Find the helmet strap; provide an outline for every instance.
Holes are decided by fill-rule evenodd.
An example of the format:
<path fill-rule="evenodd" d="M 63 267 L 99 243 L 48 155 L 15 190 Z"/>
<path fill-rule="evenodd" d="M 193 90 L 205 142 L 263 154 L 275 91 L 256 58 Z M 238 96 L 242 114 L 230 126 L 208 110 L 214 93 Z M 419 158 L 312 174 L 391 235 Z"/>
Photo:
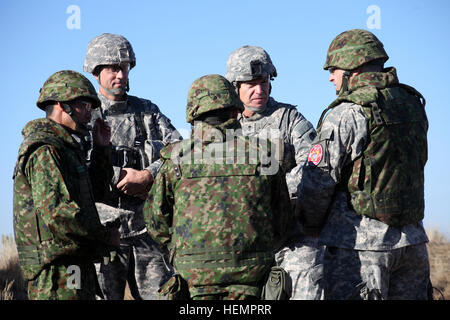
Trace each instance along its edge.
<path fill-rule="evenodd" d="M 63 107 L 65 111 L 72 119 L 75 123 L 76 124 L 76 128 L 75 131 L 80 134 L 83 135 L 87 135 L 89 132 L 89 127 L 80 121 L 79 117 L 72 111 L 74 111 L 72 107 L 69 104 L 60 102 Z"/>
<path fill-rule="evenodd" d="M 73 109 L 69 104 L 61 102 L 61 104 L 63 107 L 64 111 L 72 117 L 73 113 Z"/>
<path fill-rule="evenodd" d="M 336 92 L 337 95 L 340 95 L 348 91 L 348 85 L 351 73 L 351 72 L 347 70 L 343 73 L 341 87 L 339 91 Z"/>
<path fill-rule="evenodd" d="M 256 114 L 261 114 L 265 112 L 267 108 L 267 104 L 268 106 L 267 102 L 264 106 L 258 108 L 252 107 L 245 105 L 244 104 L 245 108 L 246 108 L 253 112 L 258 113 Z"/>
<path fill-rule="evenodd" d="M 112 96 L 121 96 L 126 92 L 128 92 L 129 88 L 128 81 L 127 84 L 126 89 L 120 88 L 112 89 L 108 89 L 103 86 L 102 86 L 100 78 L 100 73 L 98 74 L 98 78 L 97 80 L 100 87 L 108 94 Z"/>
<path fill-rule="evenodd" d="M 244 105 L 244 107 L 255 113 L 260 114 L 264 113 L 267 108 L 267 104 L 268 106 L 267 102 L 264 106 L 257 108 Z M 235 82 L 237 83 L 232 83 L 235 88 L 235 91 L 238 97 L 239 97 L 239 90 L 240 86 L 239 83 Z M 270 87 L 269 88 L 269 96 L 270 96 L 272 88 L 270 81 L 269 83 Z"/>

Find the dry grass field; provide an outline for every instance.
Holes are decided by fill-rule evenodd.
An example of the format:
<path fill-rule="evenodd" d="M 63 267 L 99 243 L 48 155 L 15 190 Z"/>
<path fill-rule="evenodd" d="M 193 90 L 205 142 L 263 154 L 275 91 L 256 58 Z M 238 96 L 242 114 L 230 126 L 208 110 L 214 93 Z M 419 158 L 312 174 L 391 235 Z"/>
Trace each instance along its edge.
<path fill-rule="evenodd" d="M 0 300 L 20 300 L 27 299 L 25 284 L 22 277 L 18 263 L 18 257 L 16 247 L 12 236 L 2 236 L 2 241 L 0 245 Z M 434 289 L 434 298 L 438 300 L 450 300 L 450 242 L 446 237 L 436 230 L 428 230 L 428 235 L 430 239 L 428 246 L 430 260 L 431 274 L 431 278 Z M 127 291 L 124 299 L 132 299 Z"/>

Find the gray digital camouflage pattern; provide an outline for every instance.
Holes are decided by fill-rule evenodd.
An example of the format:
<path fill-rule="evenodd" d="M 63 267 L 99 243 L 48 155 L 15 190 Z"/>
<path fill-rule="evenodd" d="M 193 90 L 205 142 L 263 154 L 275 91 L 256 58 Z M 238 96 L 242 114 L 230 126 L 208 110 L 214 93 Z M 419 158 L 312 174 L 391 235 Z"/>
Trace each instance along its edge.
<path fill-rule="evenodd" d="M 268 77 L 271 79 L 277 76 L 277 72 L 268 53 L 262 47 L 244 45 L 243 47 L 237 49 L 230 54 L 227 61 L 227 70 L 225 76 L 225 78 L 236 87 L 236 82 L 253 80 L 258 77 Z"/>
<path fill-rule="evenodd" d="M 162 163 L 160 159 L 160 151 L 166 143 L 181 138 L 167 117 L 162 114 L 157 106 L 148 100 L 128 95 L 126 100 L 118 102 L 109 100 L 99 93 L 98 95 L 102 103 L 101 107 L 93 112 L 92 119 L 100 117 L 107 121 L 111 128 L 111 142 L 113 146 L 113 163 L 114 175 L 110 184 L 112 189 L 103 202 L 97 204 L 100 217 L 104 223 L 120 219 L 121 246 L 122 256 L 108 265 L 96 265 L 99 275 L 100 284 L 106 299 L 123 299 L 125 283 L 129 274 L 134 275 L 128 281 L 135 299 L 153 300 L 157 299 L 157 291 L 160 285 L 170 277 L 172 270 L 163 259 L 166 255 L 156 243 L 148 235 L 142 215 L 143 200 L 135 197 L 125 195 L 116 188 L 122 167 L 130 167 L 140 170 L 145 169 L 150 171 L 152 175 L 156 177 Z M 134 265 L 135 271 L 129 271 L 130 265 Z"/>
<path fill-rule="evenodd" d="M 375 120 L 367 115 L 363 107 L 377 100 L 373 93 L 383 92 L 384 88 L 389 91 L 391 100 L 385 101 L 384 108 L 394 108 L 396 103 L 405 105 L 413 109 L 424 110 L 419 99 L 410 97 L 412 90 L 400 89 L 394 67 L 380 72 L 362 73 L 350 80 L 348 90 L 360 104 L 345 100 L 348 93 L 342 92 L 324 119 L 319 125 L 318 135 L 313 143 L 299 188 L 299 200 L 296 210 L 308 234 L 320 234 L 320 242 L 328 247 L 324 257 L 324 287 L 325 299 L 426 299 L 430 284 L 428 257 L 425 244 L 428 240 L 422 222 L 407 224 L 403 226 L 393 227 L 377 219 L 357 212 L 351 203 L 349 193 L 345 188 L 348 177 L 344 171 L 365 154 L 368 142 L 375 138 L 374 133 Z M 409 138 L 404 136 L 397 136 L 398 141 Z M 398 108 L 387 111 L 395 114 Z M 402 154 L 393 159 L 404 159 Z M 404 101 L 416 101 L 405 104 Z M 402 122 L 407 123 L 407 116 Z M 381 172 L 379 178 L 384 178 Z M 421 174 L 408 172 L 407 174 Z"/>
<path fill-rule="evenodd" d="M 302 168 L 310 148 L 310 144 L 316 135 L 314 128 L 297 109 L 296 106 L 277 102 L 271 96 L 263 112 L 255 112 L 253 116 L 245 117 L 242 113 L 238 118 L 242 127 L 243 134 L 247 136 L 255 136 L 284 141 L 281 149 L 283 153 L 282 164 L 291 199 L 295 200 L 297 192 L 297 187 L 301 179 Z M 291 285 L 291 299 L 301 300 L 318 299 L 322 297 L 321 281 L 322 275 L 322 264 L 323 248 L 318 245 L 318 240 L 302 234 L 301 227 L 298 223 L 292 230 L 289 245 L 276 255 L 277 263 L 288 272 Z M 250 81 L 257 78 L 266 77 L 272 79 L 277 76 L 277 72 L 269 55 L 263 48 L 255 46 L 244 46 L 237 49 L 230 54 L 227 61 L 227 71 L 225 76 L 238 89 L 240 82 Z"/>
<path fill-rule="evenodd" d="M 299 112 L 295 106 L 278 102 L 271 97 L 269 100 L 268 105 L 264 112 L 260 113 L 256 113 L 250 118 L 246 117 L 241 114 L 238 116 L 244 136 L 256 136 L 270 138 L 281 139 L 284 143 L 282 150 L 284 151 L 282 167 L 286 173 L 286 180 L 291 196 L 296 196 L 297 192 L 297 187 L 301 179 L 301 169 L 307 157 L 312 142 L 316 135 L 313 125 Z"/>
<path fill-rule="evenodd" d="M 334 247 L 326 247 L 324 261 L 324 288 L 327 300 L 429 300 L 431 288 L 429 280 L 429 267 L 427 249 L 425 244 L 404 246 L 396 249 L 379 251 L 357 250 Z"/>
<path fill-rule="evenodd" d="M 249 118 L 245 117 L 241 114 L 238 118 L 241 124 L 244 135 L 271 138 L 280 138 L 284 142 L 282 167 L 286 175 L 286 181 L 291 197 L 296 197 L 297 189 L 301 179 L 302 169 L 316 133 L 311 123 L 292 105 L 277 102 L 271 97 L 264 112 L 255 114 Z M 287 247 L 283 248 L 281 252 L 276 255 L 277 263 L 288 272 L 291 283 L 291 300 L 309 300 L 320 299 L 322 295 L 321 281 L 322 277 L 322 265 L 323 247 L 319 246 L 318 239 L 306 236 L 301 233 L 301 226 L 297 225 L 290 237 L 292 239 Z"/>
<path fill-rule="evenodd" d="M 263 281 L 274 262 L 274 252 L 284 243 L 287 230 L 294 218 L 284 177 L 277 158 L 269 155 L 271 148 L 267 148 L 268 140 L 245 137 L 241 134 L 239 122 L 228 112 L 228 118 L 214 125 L 197 120 L 189 140 L 169 145 L 162 150 L 164 163 L 145 204 L 144 215 L 151 234 L 160 244 L 169 246 L 175 269 L 188 282 L 191 299 L 259 299 Z M 233 87 L 221 75 L 208 75 L 195 80 L 188 92 L 187 117 L 198 109 L 205 117 L 218 110 L 223 113 L 226 105 L 229 109 L 243 109 Z M 277 168 L 272 174 L 267 174 L 265 168 L 270 165 L 265 159 L 272 159 Z M 228 130 L 236 130 L 237 134 L 229 138 Z"/>
<path fill-rule="evenodd" d="M 118 65 L 122 63 L 129 63 L 131 70 L 136 64 L 136 59 L 135 54 L 130 42 L 123 36 L 116 34 L 105 33 L 96 37 L 89 42 L 85 61 L 83 67 L 83 71 L 90 73 L 93 73 L 96 67 L 100 65 Z"/>

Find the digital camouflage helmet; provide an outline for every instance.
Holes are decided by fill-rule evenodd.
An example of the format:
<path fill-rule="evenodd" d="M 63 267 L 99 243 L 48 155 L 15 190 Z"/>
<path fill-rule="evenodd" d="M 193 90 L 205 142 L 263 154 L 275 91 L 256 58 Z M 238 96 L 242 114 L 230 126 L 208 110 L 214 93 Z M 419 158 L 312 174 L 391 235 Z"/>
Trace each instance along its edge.
<path fill-rule="evenodd" d="M 241 82 L 250 81 L 254 79 L 268 76 L 271 80 L 277 76 L 277 72 L 268 53 L 262 47 L 244 45 L 242 48 L 237 49 L 230 54 L 227 61 L 227 69 L 225 78 L 235 86 L 236 86 L 237 82 Z"/>
<path fill-rule="evenodd" d="M 87 78 L 80 73 L 70 70 L 63 70 L 55 73 L 48 78 L 40 90 L 40 95 L 36 103 L 39 108 L 45 111 L 45 106 L 52 102 L 67 102 L 79 98 L 83 98 L 92 101 L 92 108 L 96 108 L 100 106 L 100 101 L 93 85 Z"/>
<path fill-rule="evenodd" d="M 120 35 L 107 33 L 103 33 L 90 41 L 89 43 L 85 60 L 83 67 L 83 71 L 93 73 L 96 68 L 101 65 L 119 65 L 122 63 L 129 63 L 131 70 L 136 64 L 136 58 L 132 47 L 129 41 L 124 37 Z"/>
<path fill-rule="evenodd" d="M 368 31 L 360 29 L 352 29 L 344 32 L 338 35 L 331 43 L 328 50 L 324 69 L 327 70 L 332 67 L 344 70 L 353 70 L 369 62 L 380 59 L 384 62 L 388 60 L 389 58 L 381 41 L 372 33 Z"/>
<path fill-rule="evenodd" d="M 238 109 L 242 112 L 244 108 L 239 98 L 235 92 L 234 88 L 227 79 L 222 76 L 217 74 L 209 75 L 201 77 L 193 82 L 188 92 L 186 112 L 186 119 L 188 123 L 191 123 L 202 115 L 212 111 L 234 107 Z"/>

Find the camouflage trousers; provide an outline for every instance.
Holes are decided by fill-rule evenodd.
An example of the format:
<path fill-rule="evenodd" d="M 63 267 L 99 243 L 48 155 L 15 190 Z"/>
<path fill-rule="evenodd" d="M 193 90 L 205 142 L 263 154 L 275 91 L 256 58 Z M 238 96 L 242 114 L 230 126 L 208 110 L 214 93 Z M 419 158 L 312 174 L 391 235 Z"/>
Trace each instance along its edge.
<path fill-rule="evenodd" d="M 158 290 L 171 276 L 174 270 L 169 265 L 167 255 L 163 253 L 159 245 L 146 233 L 140 235 L 128 238 L 121 239 L 120 250 L 121 252 L 114 261 L 107 264 L 101 263 L 96 264 L 98 278 L 101 290 L 105 299 L 110 300 L 123 300 L 126 286 L 126 282 L 128 282 L 131 294 L 135 300 L 158 300 Z"/>
<path fill-rule="evenodd" d="M 319 238 L 301 236 L 300 240 L 288 245 L 275 254 L 277 265 L 283 268 L 288 275 L 286 282 L 286 288 L 291 300 L 323 300 L 323 288 L 322 284 L 323 272 L 323 261 L 324 247 L 320 246 L 318 242 Z"/>
<path fill-rule="evenodd" d="M 94 265 L 92 264 L 75 264 L 73 265 L 51 265 L 44 269 L 36 279 L 28 282 L 28 299 L 33 300 L 94 300 L 98 285 Z"/>
<path fill-rule="evenodd" d="M 326 247 L 324 258 L 324 291 L 326 300 L 399 300 L 427 300 L 431 289 L 430 277 L 430 269 L 426 244 L 418 244 L 391 250 L 381 251 L 364 251 L 332 247 Z"/>

